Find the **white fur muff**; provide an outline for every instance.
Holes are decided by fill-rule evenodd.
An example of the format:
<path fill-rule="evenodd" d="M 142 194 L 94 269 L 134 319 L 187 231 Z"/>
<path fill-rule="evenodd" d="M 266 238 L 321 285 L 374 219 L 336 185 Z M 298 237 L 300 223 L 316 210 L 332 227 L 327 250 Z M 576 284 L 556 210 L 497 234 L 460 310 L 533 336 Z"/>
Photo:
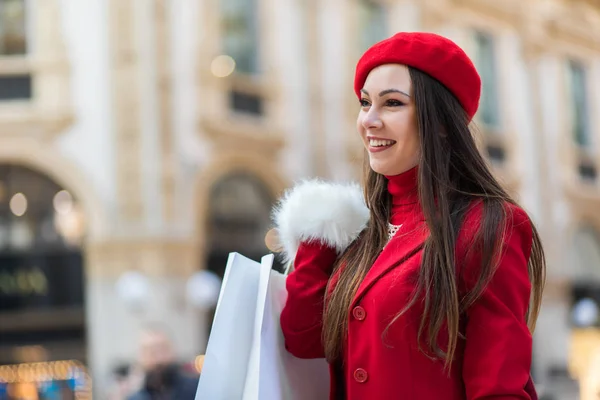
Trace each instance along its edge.
<path fill-rule="evenodd" d="M 360 186 L 356 184 L 329 183 L 317 180 L 309 180 L 301 183 L 286 192 L 274 210 L 273 217 L 275 223 L 285 262 L 289 262 L 294 259 L 300 243 L 316 240 L 335 248 L 339 254 L 358 237 L 361 231 L 365 228 L 369 218 L 369 211 L 365 204 Z"/>

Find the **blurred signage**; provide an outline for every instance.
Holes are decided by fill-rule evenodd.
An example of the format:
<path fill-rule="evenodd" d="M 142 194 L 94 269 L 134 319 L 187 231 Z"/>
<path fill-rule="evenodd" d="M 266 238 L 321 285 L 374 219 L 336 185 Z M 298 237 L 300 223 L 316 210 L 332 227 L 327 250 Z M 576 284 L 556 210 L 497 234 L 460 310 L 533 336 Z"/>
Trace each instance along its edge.
<path fill-rule="evenodd" d="M 30 309 L 83 306 L 83 264 L 80 252 L 58 252 L 53 254 L 30 254 L 22 255 L 0 254 L 0 312 Z"/>
<path fill-rule="evenodd" d="M 48 295 L 48 280 L 44 272 L 40 268 L 34 267 L 33 268 L 21 269 L 14 271 L 4 271 L 0 272 L 0 296 L 27 296 L 31 295 L 44 296 Z"/>

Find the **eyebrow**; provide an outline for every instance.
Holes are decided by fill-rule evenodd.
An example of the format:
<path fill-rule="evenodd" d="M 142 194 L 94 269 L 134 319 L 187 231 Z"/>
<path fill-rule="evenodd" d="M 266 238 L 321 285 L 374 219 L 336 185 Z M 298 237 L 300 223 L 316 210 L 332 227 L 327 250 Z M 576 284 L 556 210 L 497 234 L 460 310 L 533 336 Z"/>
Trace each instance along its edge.
<path fill-rule="evenodd" d="M 381 97 L 391 93 L 399 93 L 405 95 L 405 96 L 410 98 L 411 96 L 404 92 L 400 90 L 396 89 L 388 89 L 384 90 L 379 93 L 379 97 Z M 370 96 L 367 90 L 363 89 L 361 89 L 361 92 L 365 93 L 368 96 Z"/>

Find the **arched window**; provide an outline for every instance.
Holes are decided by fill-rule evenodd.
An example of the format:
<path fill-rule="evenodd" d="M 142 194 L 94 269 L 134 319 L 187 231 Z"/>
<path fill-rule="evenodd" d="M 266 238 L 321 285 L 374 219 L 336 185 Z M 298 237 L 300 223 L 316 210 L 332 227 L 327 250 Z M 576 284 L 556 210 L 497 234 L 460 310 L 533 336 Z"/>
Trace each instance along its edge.
<path fill-rule="evenodd" d="M 24 167 L 13 165 L 0 165 L 0 364 L 6 364 L 31 361 L 27 360 L 10 359 L 21 346 L 43 346 L 50 359 L 78 359 L 83 361 L 85 357 L 84 337 L 84 273 L 81 247 L 84 231 L 84 218 L 77 201 L 70 192 L 40 173 Z M 19 317 L 18 329 L 12 322 L 18 313 Z M 61 336 L 66 342 L 57 344 L 54 339 Z"/>
<path fill-rule="evenodd" d="M 273 200 L 263 183 L 251 175 L 241 172 L 228 175 L 216 183 L 213 187 L 209 203 L 207 235 L 208 253 L 206 268 L 223 278 L 229 252 L 237 252 L 256 261 L 270 252 L 266 247 L 265 236 L 271 226 L 270 215 Z M 208 316 L 208 331 L 209 333 L 214 315 L 214 309 Z M 274 268 L 281 270 L 282 266 L 278 264 Z"/>
<path fill-rule="evenodd" d="M 270 214 L 273 201 L 266 187 L 257 179 L 249 174 L 241 173 L 235 173 L 225 177 L 214 185 L 210 198 L 207 236 L 210 249 L 208 263 L 208 268 L 222 276 L 225 267 L 228 254 L 233 251 L 241 253 L 248 257 L 258 260 L 269 252 L 265 243 L 265 236 L 271 225 Z"/>

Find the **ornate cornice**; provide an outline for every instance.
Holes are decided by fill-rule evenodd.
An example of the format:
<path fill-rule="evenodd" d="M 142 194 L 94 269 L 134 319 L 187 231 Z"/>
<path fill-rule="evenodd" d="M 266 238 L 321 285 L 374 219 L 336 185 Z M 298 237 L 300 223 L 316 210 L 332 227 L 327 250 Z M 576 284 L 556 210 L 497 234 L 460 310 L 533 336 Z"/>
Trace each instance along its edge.
<path fill-rule="evenodd" d="M 521 19 L 524 12 L 524 8 L 529 6 L 520 0 L 505 0 L 501 1 L 491 0 L 451 0 L 447 2 L 448 7 L 458 7 L 462 9 L 461 11 L 472 11 L 489 15 L 495 18 L 511 25 L 517 24 Z M 446 19 L 448 18 L 448 14 L 446 14 Z"/>
<path fill-rule="evenodd" d="M 204 116 L 200 122 L 200 130 L 203 136 L 209 138 L 216 146 L 229 149 L 236 148 L 241 148 L 266 154 L 271 156 L 285 145 L 285 138 L 283 130 L 279 128 L 275 128 L 266 121 L 254 118 L 231 118 L 223 119 L 219 117 Z"/>
<path fill-rule="evenodd" d="M 263 74 L 255 76 L 237 73 L 231 75 L 226 77 L 217 77 L 212 74 L 208 68 L 206 69 L 203 68 L 200 72 L 200 79 L 202 83 L 202 89 L 210 88 L 221 91 L 235 90 L 241 93 L 260 96 L 264 101 L 275 101 L 279 98 L 281 91 L 281 87 L 277 85 L 273 78 L 273 74 Z"/>
<path fill-rule="evenodd" d="M 546 52 L 552 52 L 561 51 L 557 44 L 561 43 L 569 47 L 574 45 L 579 48 L 586 48 L 600 51 L 600 7 L 597 1 L 571 0 L 569 1 L 558 1 L 546 3 L 533 4 L 535 10 L 523 14 L 520 27 L 526 39 L 526 43 L 535 49 L 537 47 Z"/>
<path fill-rule="evenodd" d="M 582 182 L 577 175 L 573 172 L 571 179 L 565 179 L 563 185 L 565 196 L 572 203 L 578 205 L 574 208 L 580 213 L 587 215 L 597 222 L 597 224 L 600 228 L 600 215 L 597 210 L 600 204 L 600 187 L 596 184 Z"/>
<path fill-rule="evenodd" d="M 42 113 L 29 104 L 22 107 L 11 105 L 0 106 L 0 135 L 7 137 L 17 137 L 21 138 L 26 137 L 43 141 L 51 141 L 73 124 L 75 118 L 71 110 L 58 111 L 51 114 Z"/>
<path fill-rule="evenodd" d="M 177 240 L 166 238 L 133 239 L 119 238 L 114 238 L 110 240 L 99 242 L 93 242 L 86 244 L 85 250 L 87 279 L 101 278 L 115 280 L 125 271 L 136 270 L 152 277 L 188 277 L 201 266 L 195 265 L 196 246 L 192 240 Z"/>

